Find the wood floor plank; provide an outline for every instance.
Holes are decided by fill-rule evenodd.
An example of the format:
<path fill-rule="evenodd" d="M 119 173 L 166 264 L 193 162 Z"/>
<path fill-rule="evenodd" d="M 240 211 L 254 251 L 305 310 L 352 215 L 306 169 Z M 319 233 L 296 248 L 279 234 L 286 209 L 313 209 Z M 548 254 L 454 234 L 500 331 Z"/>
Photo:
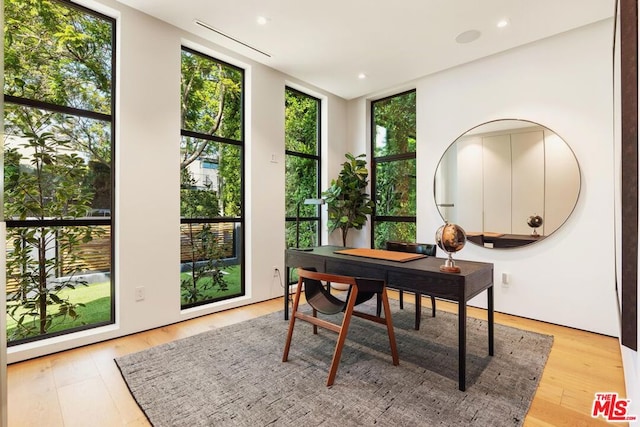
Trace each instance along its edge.
<path fill-rule="evenodd" d="M 550 403 L 548 404 L 560 405 L 562 401 L 562 395 L 564 390 L 562 386 L 548 381 L 544 373 L 535 394 L 534 399 L 539 399 Z"/>
<path fill-rule="evenodd" d="M 594 427 L 610 425 L 602 418 L 595 419 L 591 417 L 590 412 L 577 411 L 561 405 L 550 405 L 543 401 L 534 401 L 525 420 L 524 426 L 528 427 L 541 425 L 559 427 Z M 625 425 L 625 423 L 616 425 Z"/>
<path fill-rule="evenodd" d="M 8 426 L 33 427 L 47 426 L 52 427 L 63 426 L 63 417 L 59 407 L 58 393 L 49 359 L 44 358 L 22 362 L 9 367 L 7 380 L 8 394 Z"/>
<path fill-rule="evenodd" d="M 93 359 L 86 357 L 85 351 L 81 349 L 75 349 L 63 353 L 59 353 L 51 356 L 50 361 L 57 389 L 68 385 L 91 378 L 99 377 L 99 373 Z"/>
<path fill-rule="evenodd" d="M 65 427 L 85 427 L 89 425 L 93 427 L 106 427 L 122 425 L 125 423 L 118 409 L 110 395 L 104 382 L 100 376 L 96 376 L 85 380 L 72 383 L 59 388 L 58 390 L 61 410 L 63 415 Z"/>
<path fill-rule="evenodd" d="M 116 356 L 105 347 L 104 350 L 95 352 L 91 355 L 100 373 L 100 376 L 116 408 L 119 413 L 124 425 L 149 425 L 144 414 L 130 394 L 117 366 L 113 360 Z"/>
<path fill-rule="evenodd" d="M 113 360 L 116 357 L 138 351 L 164 343 L 274 312 L 282 309 L 283 298 L 273 300 L 229 310 L 140 333 L 32 360 L 13 364 L 8 367 L 9 426 L 66 426 L 83 425 L 88 413 L 101 414 L 98 425 L 141 427 L 150 425 L 130 394 Z M 595 392 L 618 392 L 621 397 L 625 397 L 624 380 L 619 344 L 617 339 L 574 329 L 504 314 L 496 312 L 495 323 L 555 336 L 553 346 L 531 406 L 524 423 L 525 427 L 590 426 L 608 425 L 602 418 L 593 419 L 590 414 Z M 457 304 L 437 301 L 437 309 L 457 313 Z M 469 308 L 469 316 L 486 319 L 486 310 Z M 430 301 L 425 298 L 423 315 L 429 315 Z M 389 297 L 397 299 L 397 293 L 391 291 Z"/>

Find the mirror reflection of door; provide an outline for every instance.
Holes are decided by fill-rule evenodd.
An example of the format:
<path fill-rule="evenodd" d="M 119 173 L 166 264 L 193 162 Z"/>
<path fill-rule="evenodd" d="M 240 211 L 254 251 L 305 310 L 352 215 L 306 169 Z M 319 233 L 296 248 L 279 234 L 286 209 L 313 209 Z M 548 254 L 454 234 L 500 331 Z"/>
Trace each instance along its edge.
<path fill-rule="evenodd" d="M 484 124 L 472 129 L 460 137 L 447 149 L 437 168 L 434 184 L 435 200 L 443 220 L 458 224 L 464 228 L 471 242 L 487 247 L 503 248 L 526 245 L 543 239 L 558 229 L 568 219 L 576 204 L 580 190 L 580 170 L 574 154 L 568 145 L 551 130 L 532 122 L 520 120 L 500 120 Z M 542 217 L 542 224 L 534 228 L 530 217 Z"/>

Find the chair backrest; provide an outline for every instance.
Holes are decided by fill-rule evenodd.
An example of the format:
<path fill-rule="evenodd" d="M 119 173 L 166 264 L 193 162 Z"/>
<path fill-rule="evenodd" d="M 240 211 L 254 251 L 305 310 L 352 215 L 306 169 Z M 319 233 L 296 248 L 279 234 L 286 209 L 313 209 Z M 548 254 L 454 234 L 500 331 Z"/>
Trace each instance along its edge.
<path fill-rule="evenodd" d="M 414 253 L 423 254 L 429 256 L 436 256 L 436 250 L 437 246 L 434 244 L 414 243 L 410 242 L 388 241 L 386 243 L 386 249 L 392 251 Z"/>
<path fill-rule="evenodd" d="M 384 285 L 383 281 L 371 279 L 365 279 L 339 275 L 335 274 L 321 273 L 316 272 L 314 268 L 308 267 L 297 269 L 299 280 L 299 286 L 304 285 L 305 298 L 308 304 L 319 312 L 325 314 L 337 314 L 345 309 L 351 290 L 352 285 L 358 286 L 358 293 L 355 305 L 360 304 L 372 298 L 377 292 L 381 291 Z M 346 299 L 342 300 L 333 295 L 327 287 L 321 281 L 351 285 Z"/>

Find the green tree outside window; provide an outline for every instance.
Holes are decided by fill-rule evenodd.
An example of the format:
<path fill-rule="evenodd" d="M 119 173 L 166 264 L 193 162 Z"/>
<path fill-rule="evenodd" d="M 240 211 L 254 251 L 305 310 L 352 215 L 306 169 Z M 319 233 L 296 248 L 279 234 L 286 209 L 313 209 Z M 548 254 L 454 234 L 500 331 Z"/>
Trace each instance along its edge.
<path fill-rule="evenodd" d="M 180 192 L 181 234 L 181 303 L 184 308 L 244 294 L 243 280 L 241 275 L 242 249 L 238 244 L 242 218 L 243 112 L 243 73 L 240 69 L 187 48 L 183 48 L 181 66 L 181 146 L 180 169 L 181 173 Z"/>
<path fill-rule="evenodd" d="M 395 240 L 399 241 L 414 242 L 416 237 L 416 91 L 410 91 L 372 102 L 372 168 L 375 203 L 372 232 L 372 243 L 374 248 L 384 248 L 387 241 Z"/>
<path fill-rule="evenodd" d="M 7 335 L 10 344 L 39 339 L 54 333 L 67 332 L 113 322 L 113 286 L 110 279 L 111 261 L 111 236 L 113 93 L 113 50 L 115 33 L 114 20 L 70 3 L 53 0 L 5 0 L 4 79 L 5 108 L 4 183 L 4 214 L 7 224 Z M 101 283 L 88 283 L 97 277 Z"/>
<path fill-rule="evenodd" d="M 291 88 L 285 88 L 285 161 L 286 173 L 285 177 L 286 247 L 307 247 L 319 245 L 320 222 L 318 205 L 303 204 L 305 199 L 319 199 L 320 163 L 319 149 L 320 133 L 320 100 Z"/>

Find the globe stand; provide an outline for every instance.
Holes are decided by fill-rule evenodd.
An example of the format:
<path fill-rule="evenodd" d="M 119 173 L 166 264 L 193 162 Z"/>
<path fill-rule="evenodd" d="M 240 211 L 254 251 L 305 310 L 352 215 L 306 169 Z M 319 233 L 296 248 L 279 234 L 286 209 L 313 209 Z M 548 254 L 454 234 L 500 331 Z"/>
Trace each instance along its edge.
<path fill-rule="evenodd" d="M 451 273 L 460 273 L 461 269 L 455 265 L 452 254 L 457 252 L 463 248 L 466 242 L 466 234 L 462 228 L 458 225 L 447 222 L 444 225 L 440 226 L 436 232 L 436 243 L 448 256 L 444 264 L 439 267 L 440 271 Z"/>
<path fill-rule="evenodd" d="M 454 273 L 458 273 L 461 271 L 460 267 L 456 266 L 451 253 L 448 253 L 448 258 L 443 265 L 440 266 L 440 271 Z"/>
<path fill-rule="evenodd" d="M 538 233 L 536 228 L 534 228 L 532 234 L 531 232 L 531 237 L 539 237 L 540 235 Z"/>

